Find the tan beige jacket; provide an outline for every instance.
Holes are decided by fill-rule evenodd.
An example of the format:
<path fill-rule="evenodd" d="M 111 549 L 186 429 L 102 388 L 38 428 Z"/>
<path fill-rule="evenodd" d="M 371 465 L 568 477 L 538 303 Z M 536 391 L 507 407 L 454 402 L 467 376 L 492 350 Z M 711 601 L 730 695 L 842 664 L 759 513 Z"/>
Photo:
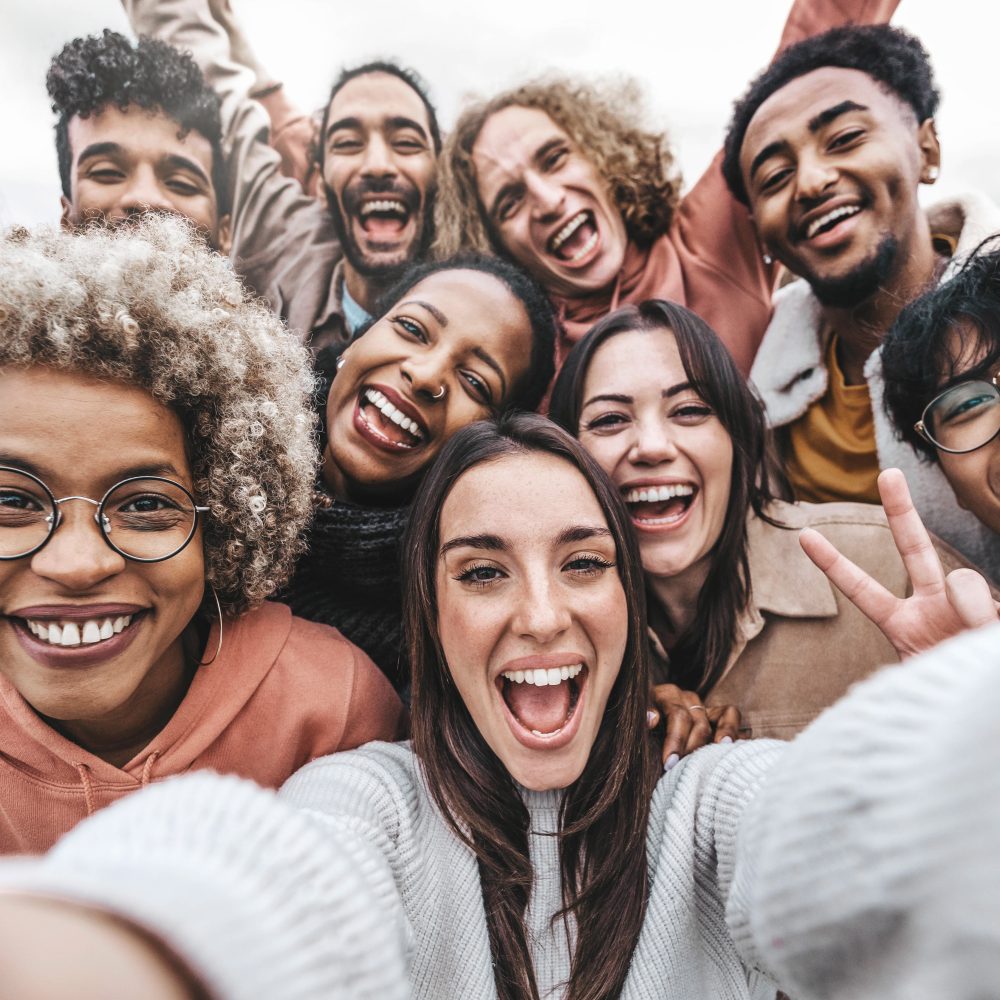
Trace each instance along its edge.
<path fill-rule="evenodd" d="M 777 528 L 751 514 L 748 526 L 749 558 L 752 593 L 749 605 L 738 619 L 736 637 L 723 675 L 705 700 L 710 704 L 735 704 L 741 711 L 745 736 L 791 739 L 818 714 L 841 697 L 850 685 L 899 657 L 880 631 L 829 582 L 799 547 L 799 529 L 809 526 L 819 530 L 845 555 L 899 597 L 909 593 L 909 581 L 880 506 L 843 502 L 819 504 L 774 502 L 767 514 L 789 528 Z M 934 542 L 945 571 L 970 564 L 954 550 L 936 538 Z M 660 641 L 651 633 L 654 656 L 660 668 L 667 668 L 667 659 Z"/>

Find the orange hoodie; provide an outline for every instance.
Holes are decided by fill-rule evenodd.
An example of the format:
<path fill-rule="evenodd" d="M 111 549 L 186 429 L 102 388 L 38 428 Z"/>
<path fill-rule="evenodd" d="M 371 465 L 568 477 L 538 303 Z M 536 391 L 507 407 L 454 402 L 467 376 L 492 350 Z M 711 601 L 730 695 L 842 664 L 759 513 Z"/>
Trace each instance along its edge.
<path fill-rule="evenodd" d="M 130 792 L 155 781 L 193 769 L 209 769 L 246 777 L 273 789 L 311 759 L 378 739 L 398 739 L 404 710 L 394 690 L 368 657 L 331 627 L 293 617 L 286 605 L 269 603 L 225 625 L 221 650 L 215 662 L 199 668 L 183 701 L 163 730 L 122 769 L 111 765 L 60 735 L 39 718 L 4 676 L 0 678 L 0 853 L 37 853 L 46 850 L 80 820 Z M 216 649 L 218 627 L 214 625 L 205 648 Z"/>

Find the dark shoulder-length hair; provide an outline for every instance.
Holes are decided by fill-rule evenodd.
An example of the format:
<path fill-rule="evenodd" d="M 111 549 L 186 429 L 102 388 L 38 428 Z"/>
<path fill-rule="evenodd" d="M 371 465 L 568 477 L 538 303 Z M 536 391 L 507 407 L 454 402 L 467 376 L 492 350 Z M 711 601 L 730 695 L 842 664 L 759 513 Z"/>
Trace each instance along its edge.
<path fill-rule="evenodd" d="M 422 485 L 414 505 L 404 545 L 405 598 L 404 619 L 412 668 L 412 740 L 436 803 L 457 836 L 471 847 L 478 859 L 499 1000 L 538 1000 L 525 917 L 533 879 L 528 843 L 528 813 L 514 781 L 479 732 L 450 677 L 438 632 L 435 584 L 440 545 L 439 524 L 442 507 L 459 477 L 479 464 L 527 453 L 554 455 L 576 468 L 594 493 L 617 544 L 617 569 L 625 594 L 628 620 L 626 650 L 585 770 L 563 797 L 559 837 L 564 910 L 576 919 L 577 936 L 566 1000 L 608 1000 L 619 995 L 641 927 L 647 902 L 646 829 L 650 798 L 659 767 L 646 722 L 649 681 L 645 634 L 644 590 L 641 566 L 624 502 L 597 463 L 571 436 L 542 416 L 520 413 L 474 424 L 459 431 L 446 445 Z"/>
<path fill-rule="evenodd" d="M 678 637 L 670 656 L 670 680 L 684 688 L 707 694 L 723 673 L 734 639 L 737 617 L 751 600 L 747 545 L 747 517 L 749 510 L 771 522 L 764 509 L 774 498 L 787 496 L 787 487 L 774 462 L 762 406 L 718 336 L 699 316 L 682 306 L 656 299 L 620 308 L 597 323 L 569 353 L 554 386 L 549 416 L 572 434 L 579 435 L 585 379 L 596 351 L 612 337 L 627 332 L 672 333 L 688 380 L 703 401 L 709 405 L 733 441 L 733 458 L 729 501 L 721 533 L 713 549 L 708 575 L 691 625 Z"/>

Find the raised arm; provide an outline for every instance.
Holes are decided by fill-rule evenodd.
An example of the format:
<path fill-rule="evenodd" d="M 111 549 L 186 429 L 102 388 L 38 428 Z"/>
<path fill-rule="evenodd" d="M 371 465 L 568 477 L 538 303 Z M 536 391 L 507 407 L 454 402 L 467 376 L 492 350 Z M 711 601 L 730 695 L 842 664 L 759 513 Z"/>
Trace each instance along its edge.
<path fill-rule="evenodd" d="M 675 220 L 674 243 L 683 262 L 688 305 L 713 327 L 731 352 L 742 372 L 747 376 L 771 315 L 771 300 L 776 274 L 775 264 L 765 264 L 748 209 L 730 194 L 721 171 L 721 151 L 682 201 Z M 776 55 L 792 44 L 823 31 L 849 23 L 868 24 L 888 22 L 900 0 L 795 0 L 785 25 Z"/>

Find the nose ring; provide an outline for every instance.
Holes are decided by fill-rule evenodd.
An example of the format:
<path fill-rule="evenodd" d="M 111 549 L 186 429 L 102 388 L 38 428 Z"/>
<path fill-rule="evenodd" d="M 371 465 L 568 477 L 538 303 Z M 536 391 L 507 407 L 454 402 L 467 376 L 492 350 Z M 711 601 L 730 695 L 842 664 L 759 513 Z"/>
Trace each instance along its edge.
<path fill-rule="evenodd" d="M 436 400 L 442 398 L 445 394 L 446 389 L 443 383 L 440 387 L 439 392 L 435 394 L 432 394 L 431 398 Z"/>

